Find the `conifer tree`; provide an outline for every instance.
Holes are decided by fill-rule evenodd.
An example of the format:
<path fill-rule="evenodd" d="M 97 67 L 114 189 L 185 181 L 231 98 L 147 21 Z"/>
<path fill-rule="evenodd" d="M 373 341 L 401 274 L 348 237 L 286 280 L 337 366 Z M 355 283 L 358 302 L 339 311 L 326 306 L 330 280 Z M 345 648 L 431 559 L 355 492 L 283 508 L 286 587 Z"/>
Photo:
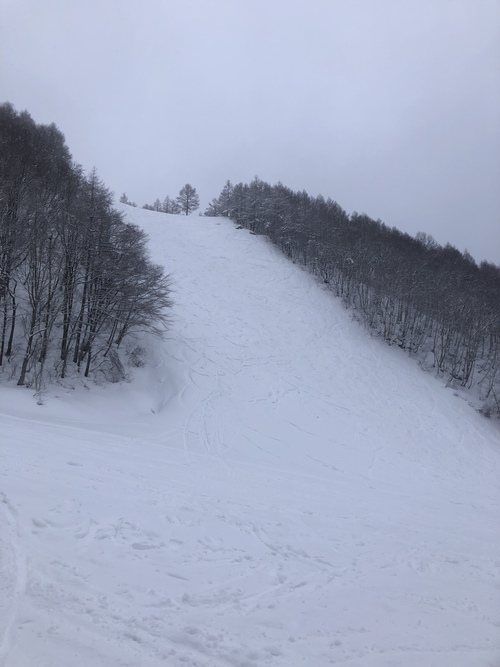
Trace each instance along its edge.
<path fill-rule="evenodd" d="M 186 216 L 199 208 L 199 198 L 195 188 L 193 188 L 190 184 L 186 184 L 180 191 L 177 198 L 177 202 L 181 210 Z"/>

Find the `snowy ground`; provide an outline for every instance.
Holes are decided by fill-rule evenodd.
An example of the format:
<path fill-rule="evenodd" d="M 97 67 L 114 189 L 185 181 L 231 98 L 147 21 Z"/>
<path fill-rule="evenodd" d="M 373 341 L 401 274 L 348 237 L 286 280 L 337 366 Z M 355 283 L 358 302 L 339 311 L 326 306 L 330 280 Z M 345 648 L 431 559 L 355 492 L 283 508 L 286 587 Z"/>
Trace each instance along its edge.
<path fill-rule="evenodd" d="M 403 354 L 372 339 L 353 322 L 335 299 L 265 242 L 225 220 L 171 216 L 125 207 L 127 214 L 150 233 L 153 256 L 175 275 L 175 320 L 168 340 L 149 349 L 149 367 L 137 371 L 134 382 L 106 388 L 56 388 L 39 407 L 27 390 L 5 385 L 0 392 L 0 667 L 155 667 L 280 667 L 341 665 L 347 667 L 498 667 L 500 661 L 500 441 L 498 423 L 487 421 Z"/>

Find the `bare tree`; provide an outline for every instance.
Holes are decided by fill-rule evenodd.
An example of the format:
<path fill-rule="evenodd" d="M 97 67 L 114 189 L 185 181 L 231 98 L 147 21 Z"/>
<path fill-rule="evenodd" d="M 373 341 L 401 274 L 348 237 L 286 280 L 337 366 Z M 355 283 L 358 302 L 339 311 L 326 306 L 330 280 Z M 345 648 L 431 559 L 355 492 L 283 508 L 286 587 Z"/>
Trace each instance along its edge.
<path fill-rule="evenodd" d="M 10 104 L 0 105 L 0 365 L 6 361 L 18 370 L 18 385 L 40 389 L 49 373 L 65 377 L 73 360 L 76 370 L 83 369 L 86 376 L 97 366 L 108 368 L 120 366 L 116 349 L 124 337 L 135 330 L 148 330 L 160 336 L 168 323 L 167 308 L 171 305 L 169 281 L 161 269 L 150 262 L 146 250 L 146 235 L 140 229 L 126 223 L 120 213 L 113 208 L 113 198 L 94 170 L 86 177 L 81 168 L 73 163 L 62 134 L 54 125 L 36 125 L 27 112 L 17 114 Z"/>

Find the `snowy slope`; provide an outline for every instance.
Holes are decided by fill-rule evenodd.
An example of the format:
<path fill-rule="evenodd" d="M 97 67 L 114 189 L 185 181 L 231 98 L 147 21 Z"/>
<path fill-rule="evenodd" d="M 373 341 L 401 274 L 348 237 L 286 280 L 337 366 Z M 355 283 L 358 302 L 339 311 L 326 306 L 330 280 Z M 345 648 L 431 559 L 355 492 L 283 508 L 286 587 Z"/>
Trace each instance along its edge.
<path fill-rule="evenodd" d="M 174 667 L 281 667 L 339 665 L 347 667 L 497 667 L 500 663 L 500 441 L 498 424 L 484 419 L 398 350 L 386 347 L 360 329 L 332 296 L 264 241 L 222 219 L 172 216 L 124 207 L 128 218 L 144 227 L 150 236 L 153 258 L 174 274 L 174 324 L 165 343 L 146 341 L 149 363 L 131 383 L 102 389 L 75 383 L 74 389 L 56 388 L 39 407 L 28 390 L 7 386 L 0 390 L 0 667 L 105 667 L 168 665 Z"/>

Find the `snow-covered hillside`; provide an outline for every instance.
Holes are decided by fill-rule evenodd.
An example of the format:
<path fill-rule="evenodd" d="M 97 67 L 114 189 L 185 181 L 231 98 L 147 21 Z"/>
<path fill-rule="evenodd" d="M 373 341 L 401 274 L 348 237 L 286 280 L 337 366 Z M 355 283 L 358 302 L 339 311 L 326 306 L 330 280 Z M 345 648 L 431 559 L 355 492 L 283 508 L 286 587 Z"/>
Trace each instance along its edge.
<path fill-rule="evenodd" d="M 166 342 L 146 341 L 148 362 L 129 384 L 86 388 L 83 383 L 53 389 L 39 406 L 28 390 L 4 385 L 0 390 L 0 663 L 1 667 L 156 667 L 297 667 L 497 667 L 500 663 L 500 441 L 498 423 L 487 421 L 398 350 L 391 349 L 368 336 L 331 295 L 266 242 L 222 219 L 173 216 L 125 207 L 126 216 L 149 232 L 153 258 L 174 275 L 174 321 Z"/>

